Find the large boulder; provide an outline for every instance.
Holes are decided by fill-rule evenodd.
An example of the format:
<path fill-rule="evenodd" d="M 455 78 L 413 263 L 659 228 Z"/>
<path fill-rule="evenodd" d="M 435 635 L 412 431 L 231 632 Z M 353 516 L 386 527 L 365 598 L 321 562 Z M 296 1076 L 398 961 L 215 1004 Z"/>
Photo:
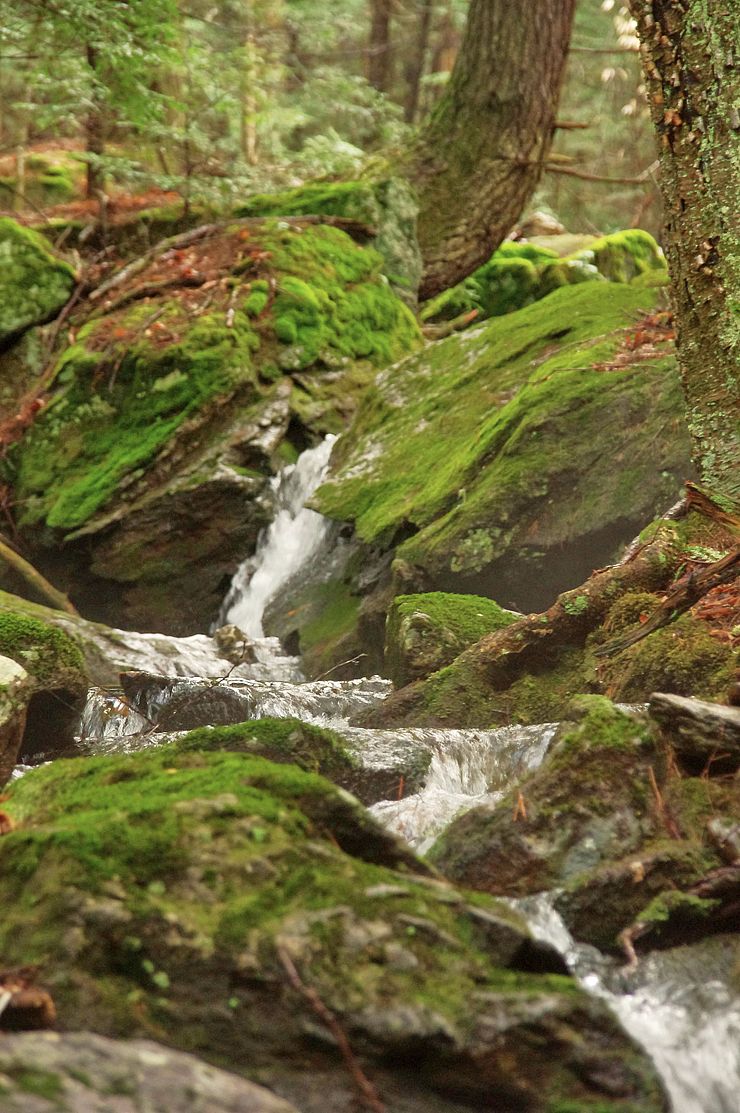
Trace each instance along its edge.
<path fill-rule="evenodd" d="M 269 477 L 308 444 L 343 428 L 372 369 L 396 359 L 418 343 L 418 328 L 409 311 L 390 289 L 376 251 L 358 246 L 337 227 L 258 220 L 233 224 L 198 239 L 189 247 L 156 254 L 75 319 L 76 342 L 59 357 L 51 400 L 11 454 L 19 524 L 38 564 L 53 559 L 47 552 L 63 544 L 63 553 L 54 557 L 54 575 L 90 617 L 135 628 L 189 634 L 207 628 L 216 617 L 231 574 L 252 549 L 272 510 Z M 188 608 L 178 605 L 186 593 Z"/>
<path fill-rule="evenodd" d="M 316 775 L 245 754 L 186 752 L 166 746 L 138 755 L 55 762 L 16 781 L 5 807 L 17 826 L 0 840 L 0 948 L 7 964 L 44 962 L 45 983 L 54 998 L 62 1031 L 84 1026 L 100 1034 L 133 1036 L 157 1032 L 159 1040 L 257 1078 L 308 1113 L 347 1108 L 354 1095 L 352 1076 L 336 1048 L 340 1032 L 348 1042 L 354 1062 L 387 1098 L 389 1111 L 412 1113 L 490 1109 L 492 1102 L 537 1113 L 571 1105 L 608 1113 L 665 1108 L 651 1069 L 600 1003 L 585 996 L 561 971 L 563 960 L 531 939 L 522 920 L 507 907 L 444 884 L 378 825 L 355 800 Z"/>
<path fill-rule="evenodd" d="M 51 246 L 43 236 L 7 217 L 1 217 L 0 222 L 0 342 L 4 343 L 35 324 L 40 324 L 52 319 L 69 299 L 75 284 L 75 273 L 72 267 L 53 253 Z"/>
<path fill-rule="evenodd" d="M 655 292 L 608 282 L 559 288 L 535 304 L 434 344 L 379 375 L 365 397 L 352 427 L 334 449 L 331 474 L 312 501 L 326 515 L 353 524 L 356 538 L 368 555 L 353 587 L 365 597 L 361 609 L 372 612 L 371 595 L 385 596 L 375 635 L 382 641 L 383 618 L 393 594 L 440 590 L 480 594 L 522 611 L 542 610 L 563 590 L 581 582 L 595 568 L 609 562 L 622 543 L 673 502 L 691 465 L 671 333 L 650 316 L 657 305 Z M 368 584 L 368 570 L 377 566 L 377 582 Z M 395 559 L 388 595 L 390 555 Z M 378 551 L 390 554 L 384 565 Z"/>
<path fill-rule="evenodd" d="M 646 947 L 689 941 L 712 932 L 731 930 L 740 900 L 740 866 L 732 831 L 740 803 L 738 783 L 722 774 L 710 776 L 711 767 L 689 774 L 680 767 L 681 738 L 674 751 L 672 729 L 659 730 L 643 716 L 619 710 L 602 697 L 582 697 L 573 709 L 581 721 L 561 727 L 541 768 L 516 786 L 511 799 L 472 810 L 455 821 L 435 844 L 429 859 L 453 881 L 491 893 L 522 896 L 551 889 L 560 890 L 556 904 L 576 937 L 606 949 L 618 947 L 620 935 L 639 923 L 635 935 Z M 717 753 L 722 749 L 722 729 L 715 734 Z"/>

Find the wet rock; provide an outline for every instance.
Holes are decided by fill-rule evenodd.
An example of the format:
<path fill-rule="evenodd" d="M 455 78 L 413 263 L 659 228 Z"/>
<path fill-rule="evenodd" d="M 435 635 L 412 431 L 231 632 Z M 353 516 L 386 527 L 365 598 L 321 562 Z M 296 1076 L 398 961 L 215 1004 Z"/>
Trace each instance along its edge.
<path fill-rule="evenodd" d="M 649 714 L 664 730 L 669 738 L 672 749 L 682 767 L 693 773 L 700 773 L 711 763 L 713 773 L 734 772 L 740 767 L 740 708 L 668 694 L 655 693 L 650 697 Z"/>
<path fill-rule="evenodd" d="M 296 1108 L 262 1087 L 207 1064 L 193 1056 L 172 1050 L 150 1040 L 115 1041 L 89 1032 L 54 1033 L 49 1032 L 6 1036 L 0 1042 L 0 1104 L 4 1113 L 53 1113 L 60 1109 L 74 1110 L 78 1113 L 136 1113 L 143 1108 L 165 1110 L 169 1113 L 297 1113 Z"/>
<path fill-rule="evenodd" d="M 153 255 L 147 269 L 96 302 L 97 316 L 81 309 L 76 344 L 60 354 L 52 407 L 41 412 L 15 448 L 15 496 L 20 507 L 19 526 L 36 565 L 54 560 L 58 580 L 92 619 L 185 636 L 212 625 L 235 568 L 253 551 L 259 531 L 270 517 L 269 478 L 306 445 L 344 427 L 373 371 L 420 345 L 416 320 L 384 280 L 381 258 L 335 227 L 264 222 L 246 235 L 238 223 L 195 241 L 188 250 L 188 269 L 209 280 L 172 291 L 172 259 Z M 73 434 L 85 449 L 72 455 L 61 448 Z M 91 383 L 107 382 L 105 403 Z M 260 253 L 260 277 L 254 276 L 254 253 Z M 142 293 L 154 286 L 146 301 L 142 320 Z M 308 388 L 293 376 L 308 375 Z"/>
<path fill-rule="evenodd" d="M 0 787 L 6 783 L 17 763 L 26 722 L 27 709 L 33 687 L 32 682 L 27 672 L 16 661 L 0 655 Z"/>
<path fill-rule="evenodd" d="M 41 757 L 67 752 L 73 748 L 75 731 L 85 700 L 89 683 L 84 657 L 77 641 L 65 632 L 35 617 L 6 609 L 0 603 L 0 652 L 18 663 L 29 675 L 29 694 L 25 725 L 18 758 L 22 761 L 31 762 Z"/>
<path fill-rule="evenodd" d="M 34 962 L 51 948 L 55 958 L 46 971 L 63 1026 L 134 1036 L 154 1027 L 175 1047 L 193 1046 L 233 1068 L 246 1068 L 307 1113 L 348 1109 L 354 1096 L 352 1081 L 316 1001 L 333 1014 L 359 1063 L 394 1113 L 491 1109 L 491 1100 L 540 1113 L 570 1101 L 616 1113 L 630 1103 L 657 1113 L 664 1104 L 650 1067 L 600 1003 L 590 1000 L 562 975 L 525 973 L 515 967 L 530 934 L 517 913 L 483 896 L 471 899 L 428 877 L 429 869 L 371 819 L 356 801 L 318 776 L 243 754 L 187 752 L 170 745 L 144 754 L 55 763 L 16 781 L 7 808 L 19 826 L 0 840 L 0 948 L 8 961 Z M 33 918 L 28 918 L 21 896 L 34 888 Z"/>
<path fill-rule="evenodd" d="M 641 947 L 664 946 L 726 929 L 733 916 L 735 880 L 723 874 L 710 894 L 712 877 L 725 865 L 727 850 L 718 845 L 721 835 L 732 841 L 733 820 L 740 804 L 738 785 L 729 777 L 708 778 L 679 776 L 664 744 L 644 717 L 625 714 L 600 697 L 585 697 L 581 702 L 579 723 L 561 728 L 541 768 L 512 791 L 510 799 L 497 805 L 478 807 L 454 821 L 433 848 L 429 859 L 453 881 L 499 895 L 524 895 L 554 888 L 561 889 L 555 903 L 575 937 L 605 949 L 619 949 L 618 935 L 634 923 L 650 921 L 651 929 L 640 934 Z"/>

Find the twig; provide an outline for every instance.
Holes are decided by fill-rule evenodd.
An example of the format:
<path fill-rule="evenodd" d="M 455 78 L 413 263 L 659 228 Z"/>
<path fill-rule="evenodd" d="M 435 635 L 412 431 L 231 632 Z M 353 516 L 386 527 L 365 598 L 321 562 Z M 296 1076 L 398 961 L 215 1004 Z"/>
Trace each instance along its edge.
<path fill-rule="evenodd" d="M 517 822 L 520 818 L 526 821 L 528 817 L 527 814 L 526 804 L 521 790 L 518 790 L 517 799 L 513 815 L 513 822 Z"/>
<path fill-rule="evenodd" d="M 559 174 L 573 177 L 587 181 L 603 183 L 644 185 L 658 167 L 658 161 L 651 164 L 646 170 L 636 177 L 613 177 L 595 174 L 552 163 L 546 163 L 544 167 L 545 172 Z"/>
<path fill-rule="evenodd" d="M 650 783 L 656 802 L 658 812 L 661 820 L 672 838 L 681 839 L 681 833 L 666 807 L 665 802 L 656 779 L 653 767 L 651 765 L 648 770 L 648 775 Z"/>
<path fill-rule="evenodd" d="M 56 588 L 24 558 L 8 545 L 0 539 L 0 559 L 20 575 L 28 585 L 41 595 L 44 600 L 54 609 L 73 615 L 78 615 L 77 610 L 65 595 Z"/>
<path fill-rule="evenodd" d="M 285 949 L 278 944 L 277 954 L 293 988 L 302 995 L 322 1022 L 332 1034 L 356 1088 L 360 1103 L 373 1113 L 386 1113 L 386 1108 L 375 1088 L 362 1069 L 351 1047 L 347 1036 L 334 1015 L 323 1002 L 314 988 L 305 984 L 302 980 L 291 958 Z"/>
<path fill-rule="evenodd" d="M 197 288 L 203 286 L 206 281 L 205 275 L 200 274 L 188 276 L 178 276 L 158 282 L 147 283 L 132 290 L 127 291 L 111 302 L 104 304 L 101 308 L 100 313 L 109 314 L 120 309 L 134 301 L 157 296 L 164 291 L 174 287 Z"/>
<path fill-rule="evenodd" d="M 316 677 L 314 681 L 319 681 L 327 677 L 336 670 L 345 666 L 357 663 L 368 654 L 363 652 L 359 654 L 351 659 L 341 662 L 337 664 L 325 672 Z"/>

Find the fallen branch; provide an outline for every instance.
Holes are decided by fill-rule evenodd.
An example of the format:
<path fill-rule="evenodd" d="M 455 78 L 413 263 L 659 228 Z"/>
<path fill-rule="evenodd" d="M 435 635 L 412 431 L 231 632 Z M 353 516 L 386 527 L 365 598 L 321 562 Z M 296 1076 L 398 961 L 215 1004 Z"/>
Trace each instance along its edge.
<path fill-rule="evenodd" d="M 421 330 L 424 337 L 429 340 L 440 340 L 456 332 L 461 331 L 476 320 L 479 314 L 479 309 L 473 309 L 462 314 L 451 320 L 438 325 L 432 324 L 422 326 Z"/>
<path fill-rule="evenodd" d="M 359 1102 L 372 1113 L 386 1113 L 386 1108 L 373 1085 L 363 1071 L 351 1047 L 347 1036 L 334 1015 L 321 1000 L 316 990 L 303 982 L 290 956 L 284 948 L 277 946 L 277 954 L 291 984 L 309 1004 L 315 1013 L 331 1033 L 334 1038 L 357 1091 Z"/>
<path fill-rule="evenodd" d="M 294 226 L 328 225 L 339 228 L 355 238 L 372 239 L 378 232 L 373 226 L 351 218 L 313 214 L 298 216 L 250 217 L 207 224 L 180 234 L 166 238 L 132 262 L 127 264 L 89 294 L 89 300 L 94 303 L 104 298 L 107 294 L 144 270 L 153 262 L 171 250 L 180 250 L 200 241 L 233 229 L 260 227 L 270 220 Z"/>
<path fill-rule="evenodd" d="M 64 594 L 56 588 L 36 569 L 10 546 L 0 539 L 0 559 L 22 577 L 22 579 L 54 609 L 62 611 L 72 615 L 78 615 L 78 611 Z"/>
<path fill-rule="evenodd" d="M 586 181 L 602 183 L 643 185 L 650 180 L 652 175 L 657 169 L 659 164 L 656 160 L 644 171 L 636 177 L 612 177 L 590 173 L 550 162 L 545 164 L 544 168 L 545 172 L 570 176 Z"/>

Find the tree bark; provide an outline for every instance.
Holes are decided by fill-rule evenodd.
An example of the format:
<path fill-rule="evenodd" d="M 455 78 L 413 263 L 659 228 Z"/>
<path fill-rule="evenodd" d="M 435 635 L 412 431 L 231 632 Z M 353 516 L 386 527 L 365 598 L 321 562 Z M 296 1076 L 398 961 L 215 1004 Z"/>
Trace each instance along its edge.
<path fill-rule="evenodd" d="M 463 41 L 446 91 L 411 156 L 409 174 L 419 193 L 418 235 L 425 267 L 420 296 L 425 299 L 461 280 L 489 257 L 516 221 L 538 181 L 551 142 L 576 0 L 532 0 L 526 5 L 505 0 L 472 0 Z"/>
<path fill-rule="evenodd" d="M 105 153 L 105 133 L 103 107 L 98 103 L 97 91 L 94 90 L 91 104 L 85 121 L 86 143 L 86 152 L 94 157 L 93 161 L 87 162 L 86 177 L 86 196 L 88 200 L 96 199 L 102 203 L 101 199 L 104 191 L 104 174 L 96 160 Z M 89 44 L 86 48 L 86 60 L 91 72 L 91 77 L 94 82 L 98 63 L 98 51 Z"/>
<path fill-rule="evenodd" d="M 434 0 L 422 0 L 418 7 L 418 27 L 413 50 L 406 68 L 407 91 L 404 108 L 406 122 L 414 123 L 417 117 L 419 107 L 421 87 L 428 52 L 433 10 L 434 6 Z"/>
<path fill-rule="evenodd" d="M 740 44 L 738 39 L 740 0 L 631 0 L 630 8 L 638 24 L 648 95 L 658 138 L 661 164 L 660 180 L 665 212 L 665 240 L 676 320 L 678 357 L 697 469 L 706 487 L 740 507 L 740 110 Z"/>
<path fill-rule="evenodd" d="M 393 0 L 371 0 L 371 22 L 368 49 L 368 60 L 367 73 L 369 82 L 377 89 L 382 92 L 386 91 L 389 83 L 391 55 L 390 46 L 390 29 Z"/>

